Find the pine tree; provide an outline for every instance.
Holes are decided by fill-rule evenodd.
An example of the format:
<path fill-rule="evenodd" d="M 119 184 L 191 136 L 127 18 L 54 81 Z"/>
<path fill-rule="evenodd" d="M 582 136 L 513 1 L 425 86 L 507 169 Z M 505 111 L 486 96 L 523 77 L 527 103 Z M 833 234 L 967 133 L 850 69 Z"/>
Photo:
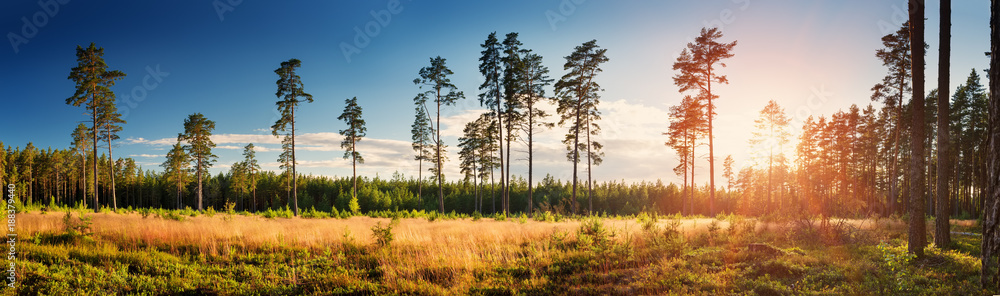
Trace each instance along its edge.
<path fill-rule="evenodd" d="M 482 142 L 478 145 L 479 149 L 478 154 L 478 170 L 480 179 L 484 184 L 487 177 L 492 178 L 495 170 L 499 165 L 499 158 L 493 154 L 498 151 L 498 141 L 496 141 L 498 130 L 497 123 L 491 112 L 486 112 L 477 119 L 477 125 L 481 128 L 479 137 Z M 479 207 L 479 211 L 482 212 L 482 199 L 480 196 Z M 492 187 L 492 179 L 491 181 L 491 189 Z M 494 206 L 495 208 L 495 199 Z"/>
<path fill-rule="evenodd" d="M 900 137 L 902 122 L 902 116 L 904 96 L 912 91 L 910 81 L 912 68 L 910 52 L 910 39 L 909 22 L 907 22 L 895 33 L 884 36 L 881 38 L 884 48 L 877 50 L 876 55 L 886 68 L 888 72 L 881 83 L 877 84 L 871 89 L 873 93 L 871 99 L 875 101 L 882 101 L 892 117 L 891 151 L 889 162 L 889 183 L 888 209 L 889 213 L 898 213 L 897 200 L 899 195 L 898 182 L 898 168 L 900 149 Z"/>
<path fill-rule="evenodd" d="M 166 161 L 160 166 L 164 168 L 164 174 L 167 178 L 168 182 L 172 182 L 176 187 L 176 193 L 177 197 L 176 208 L 181 210 L 182 206 L 182 197 L 183 187 L 188 181 L 188 173 L 190 165 L 189 157 L 182 144 L 179 140 L 166 155 Z"/>
<path fill-rule="evenodd" d="M 293 212 L 295 216 L 298 216 L 299 211 L 297 199 L 297 181 L 295 147 L 295 112 L 300 102 L 312 103 L 313 99 L 312 95 L 304 92 L 304 87 L 300 76 L 296 74 L 295 70 L 301 66 L 301 61 L 297 59 L 291 59 L 281 63 L 280 67 L 274 71 L 280 78 L 276 81 L 277 87 L 276 97 L 280 99 L 276 104 L 281 115 L 272 127 L 272 134 L 278 136 L 280 132 L 284 132 L 287 130 L 290 137 L 290 153 Z"/>
<path fill-rule="evenodd" d="M 521 49 L 522 43 L 517 39 L 519 34 L 515 32 L 507 34 L 502 44 L 503 54 L 501 61 L 504 66 L 502 82 L 504 93 L 503 105 L 504 109 L 500 114 L 504 118 L 506 134 L 502 134 L 501 136 L 506 145 L 506 151 L 500 151 L 506 154 L 507 161 L 504 164 L 507 173 L 502 176 L 505 180 L 505 184 L 510 184 L 510 176 L 512 173 L 510 169 L 511 159 L 510 153 L 511 149 L 511 141 L 514 141 L 518 136 L 514 127 L 520 125 L 524 118 L 522 111 L 521 96 L 525 87 L 525 77 L 523 71 L 523 57 L 527 50 Z M 502 211 L 506 212 L 510 212 L 510 189 L 503 191 L 502 198 Z"/>
<path fill-rule="evenodd" d="M 430 145 L 432 129 L 432 124 L 429 118 L 426 108 L 426 96 L 419 94 L 414 100 L 416 105 L 415 112 L 416 114 L 414 123 L 411 126 L 412 149 L 417 152 L 415 158 L 418 162 L 418 198 L 422 201 L 422 187 L 423 183 L 422 174 L 423 169 L 422 164 L 425 160 L 430 160 Z"/>
<path fill-rule="evenodd" d="M 478 180 L 479 180 L 479 171 L 481 158 L 479 154 L 482 146 L 486 144 L 483 136 L 484 132 L 481 120 L 477 120 L 466 123 L 463 132 L 463 136 L 459 138 L 459 143 L 460 171 L 464 176 L 464 181 L 473 180 L 475 208 L 479 207 L 479 200 L 480 196 Z"/>
<path fill-rule="evenodd" d="M 427 91 L 423 92 L 424 96 L 433 99 L 437 107 L 437 114 L 436 127 L 433 128 L 436 136 L 435 142 L 436 150 L 434 154 L 435 162 L 436 177 L 438 184 L 438 191 L 439 211 L 444 214 L 443 181 L 442 166 L 445 159 L 443 152 L 443 142 L 441 141 L 440 128 L 441 106 L 453 105 L 459 99 L 464 99 L 464 94 L 460 91 L 456 91 L 457 87 L 451 83 L 449 76 L 454 73 L 446 66 L 446 60 L 439 56 L 435 58 L 430 58 L 430 66 L 422 68 L 419 73 L 419 78 L 413 80 L 415 85 L 419 85 L 421 89 L 428 87 Z"/>
<path fill-rule="evenodd" d="M 257 179 L 260 168 L 255 156 L 255 147 L 252 143 L 248 143 L 244 148 L 243 154 L 244 160 L 240 164 L 242 168 L 248 177 L 246 189 L 252 192 L 252 207 L 253 211 L 257 211 L 256 195 L 257 183 Z"/>
<path fill-rule="evenodd" d="M 539 128 L 551 129 L 555 124 L 544 121 L 550 114 L 538 108 L 538 104 L 543 100 L 549 100 L 545 96 L 544 87 L 550 85 L 553 80 L 548 77 L 549 69 L 542 64 L 542 56 L 531 53 L 531 50 L 526 50 L 520 64 L 519 70 L 524 85 L 521 89 L 520 98 L 520 102 L 524 109 L 524 120 L 522 120 L 521 128 L 526 138 L 522 140 L 527 145 L 528 163 L 528 214 L 531 215 L 534 206 L 533 183 L 534 135 L 540 132 Z"/>
<path fill-rule="evenodd" d="M 76 49 L 76 53 L 78 65 L 72 69 L 68 78 L 76 83 L 76 90 L 73 96 L 65 100 L 66 104 L 77 106 L 85 104 L 91 118 L 92 125 L 90 131 L 93 158 L 97 159 L 97 147 L 99 131 L 102 126 L 107 127 L 103 122 L 115 117 L 110 115 L 102 114 L 108 112 L 115 112 L 106 105 L 114 103 L 115 95 L 110 89 L 116 81 L 126 77 L 123 72 L 116 70 L 109 70 L 103 58 L 104 48 L 97 48 L 93 42 L 86 50 L 79 45 Z M 98 168 L 96 160 L 93 167 L 95 177 L 94 182 L 94 212 L 99 212 L 97 183 Z M 111 148 L 109 143 L 109 153 Z"/>
<path fill-rule="evenodd" d="M 197 197 L 197 208 L 199 211 L 203 210 L 203 185 L 204 175 L 216 160 L 217 156 L 212 153 L 211 149 L 216 146 L 210 137 L 215 127 L 215 122 L 206 118 L 200 113 L 195 113 L 190 115 L 184 122 L 184 133 L 178 134 L 178 141 L 183 141 L 187 143 L 184 148 L 189 157 L 189 161 L 195 162 L 194 168 L 198 182 Z"/>
<path fill-rule="evenodd" d="M 940 7 L 939 56 L 937 110 L 937 155 L 936 212 L 934 241 L 936 246 L 950 246 L 950 200 L 948 187 L 951 169 L 949 162 L 950 148 L 949 125 L 948 114 L 950 114 L 949 105 L 949 98 L 951 19 L 951 0 L 940 0 Z"/>
<path fill-rule="evenodd" d="M 81 122 L 72 133 L 73 142 L 72 143 L 73 150 L 80 156 L 80 186 L 83 191 L 81 198 L 82 206 L 86 207 L 87 188 L 86 179 L 87 172 L 86 171 L 87 147 L 91 145 L 90 143 L 91 137 L 88 128 Z"/>
<path fill-rule="evenodd" d="M 790 120 L 786 115 L 783 109 L 774 100 L 770 100 L 763 110 L 760 111 L 760 117 L 754 121 L 756 130 L 752 134 L 750 144 L 759 148 L 753 151 L 760 151 L 766 149 L 768 160 L 768 167 L 767 196 L 766 203 L 768 211 L 773 209 L 774 203 L 772 196 L 774 189 L 773 184 L 773 171 L 775 156 L 774 151 L 777 147 L 779 155 L 783 153 L 781 147 L 789 142 L 790 133 L 787 129 Z"/>
<path fill-rule="evenodd" d="M 357 151 L 357 144 L 366 134 L 365 120 L 362 117 L 362 108 L 358 105 L 356 96 L 345 101 L 345 107 L 343 112 L 338 118 L 346 123 L 348 127 L 338 132 L 345 138 L 341 143 L 341 148 L 347 149 L 343 155 L 344 159 L 351 159 L 352 163 L 352 180 L 353 184 L 352 197 L 357 198 L 357 183 L 356 168 L 358 163 L 364 164 L 364 159 L 359 151 Z"/>
<path fill-rule="evenodd" d="M 119 139 L 118 133 L 123 130 L 121 125 L 127 123 L 121 117 L 117 110 L 114 100 L 110 99 L 102 102 L 97 108 L 98 112 L 96 130 L 98 135 L 97 138 L 98 141 L 103 141 L 107 144 L 110 168 L 109 169 L 110 183 L 112 208 L 117 210 L 117 201 L 115 179 L 116 181 L 116 167 L 112 152 L 113 142 Z M 112 98 L 114 97 L 112 92 Z"/>
<path fill-rule="evenodd" d="M 591 140 L 589 136 L 599 134 L 600 128 L 595 121 L 600 119 L 598 107 L 600 97 L 599 92 L 603 90 L 594 79 L 602 70 L 599 66 L 609 60 L 605 55 L 607 50 L 601 48 L 596 44 L 596 40 L 591 40 L 575 48 L 574 52 L 565 58 L 564 70 L 571 70 L 555 84 L 555 90 L 558 101 L 557 112 L 561 114 L 559 124 L 562 126 L 569 125 L 569 130 L 562 142 L 567 145 L 567 159 L 573 162 L 573 176 L 571 200 L 574 214 L 579 211 L 576 194 L 577 190 L 577 166 L 580 161 L 580 150 L 585 149 L 588 165 L 588 212 L 592 213 L 592 188 L 591 184 L 592 176 L 591 163 L 598 164 L 602 161 L 601 143 Z M 580 137 L 581 131 L 586 138 L 581 144 Z"/>
<path fill-rule="evenodd" d="M 278 159 L 279 167 L 282 171 L 282 175 L 284 176 L 286 196 L 285 205 L 291 199 L 292 179 L 292 159 L 291 136 L 287 133 L 282 140 L 282 153 L 280 153 Z M 269 206 L 273 208 L 275 203 L 272 201 Z"/>
<path fill-rule="evenodd" d="M 704 108 L 700 101 L 690 96 L 685 96 L 679 105 L 670 107 L 670 125 L 665 135 L 670 136 L 665 145 L 673 148 L 677 151 L 680 164 L 673 170 L 683 175 L 683 195 L 687 197 L 682 207 L 689 215 L 693 214 L 694 188 L 694 166 L 696 142 L 703 137 L 707 131 L 707 122 L 703 116 Z M 687 192 L 688 188 L 692 188 L 689 194 Z M 690 171 L 690 183 L 688 177 Z"/>
<path fill-rule="evenodd" d="M 911 134 L 910 181 L 910 220 L 908 240 L 908 251 L 918 257 L 923 257 L 923 250 L 926 243 L 925 197 L 924 160 L 924 129 L 925 125 L 924 96 L 924 56 L 925 46 L 919 46 L 924 44 L 924 2 L 920 0 L 910 0 L 910 21 L 912 69 L 912 85 L 913 89 L 911 102 L 912 116 Z"/>
<path fill-rule="evenodd" d="M 493 113 L 493 117 L 496 121 L 497 137 L 495 138 L 498 142 L 500 152 L 499 155 L 499 167 L 501 171 L 500 185 L 501 199 L 506 196 L 507 189 L 505 162 L 505 158 L 503 154 L 503 138 L 498 135 L 503 135 L 503 129 L 504 125 L 502 113 L 503 106 L 501 96 L 503 94 L 501 86 L 502 77 L 504 76 L 501 57 L 502 47 L 496 36 L 496 32 L 492 32 L 488 36 L 486 41 L 480 45 L 483 49 L 481 53 L 479 69 L 484 78 L 484 82 L 479 87 L 480 92 L 479 97 L 480 104 L 486 106 Z M 494 212 L 495 210 L 495 200 L 494 202 Z"/>
<path fill-rule="evenodd" d="M 694 43 L 688 43 L 686 47 L 673 65 L 673 70 L 680 70 L 679 74 L 673 77 L 675 85 L 679 87 L 680 92 L 693 90 L 698 92 L 697 99 L 706 101 L 706 110 L 708 131 L 710 178 L 709 214 L 715 216 L 714 149 L 713 124 L 713 117 L 715 110 L 712 100 L 718 97 L 712 93 L 712 83 L 728 84 L 727 76 L 714 73 L 716 63 L 723 68 L 727 65 L 720 61 L 734 56 L 732 50 L 737 44 L 736 40 L 730 43 L 720 43 L 716 40 L 722 37 L 722 32 L 717 28 L 706 29 L 702 28 L 700 35 L 696 38 Z"/>

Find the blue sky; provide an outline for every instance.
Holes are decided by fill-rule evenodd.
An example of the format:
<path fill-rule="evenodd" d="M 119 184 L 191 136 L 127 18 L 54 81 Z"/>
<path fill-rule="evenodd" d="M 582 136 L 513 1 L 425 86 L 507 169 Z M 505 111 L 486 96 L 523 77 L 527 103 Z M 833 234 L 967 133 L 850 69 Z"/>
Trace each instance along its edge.
<path fill-rule="evenodd" d="M 413 110 L 412 99 L 419 89 L 411 82 L 430 57 L 443 56 L 455 74 L 452 79 L 467 99 L 443 110 L 442 131 L 452 157 L 445 170 L 448 180 L 458 179 L 457 139 L 464 124 L 483 111 L 478 102 L 480 44 L 490 32 L 519 32 L 524 46 L 543 56 L 553 79 L 564 74 L 562 58 L 583 42 L 596 38 L 610 59 L 597 81 L 604 87 L 601 104 L 605 163 L 593 170 L 597 180 L 680 182 L 671 169 L 678 163 L 672 150 L 663 145 L 668 122 L 666 111 L 683 97 L 672 83 L 672 64 L 683 47 L 704 26 L 722 26 L 725 40 L 738 40 L 734 58 L 727 61 L 730 84 L 715 88 L 720 96 L 716 126 L 716 154 L 721 178 L 721 158 L 732 153 L 738 166 L 752 163 L 748 142 L 753 120 L 769 99 L 777 100 L 798 124 L 807 115 L 828 115 L 851 104 L 869 105 L 870 88 L 886 73 L 874 55 L 887 28 L 894 31 L 905 18 L 906 1 L 578 1 L 232 1 L 138 1 L 66 2 L 54 10 L 53 2 L 9 1 L 0 4 L 0 30 L 8 37 L 0 48 L 0 89 L 3 93 L 0 138 L 5 145 L 65 148 L 71 144 L 70 132 L 83 118 L 84 109 L 63 103 L 74 91 L 74 84 L 66 78 L 75 61 L 75 47 L 93 42 L 104 49 L 108 65 L 129 75 L 113 88 L 121 101 L 119 107 L 127 122 L 114 155 L 133 157 L 146 169 L 158 170 L 169 144 L 173 143 L 186 115 L 198 112 L 215 121 L 218 162 L 211 172 L 218 173 L 240 158 L 241 147 L 250 141 L 262 149 L 257 154 L 265 169 L 277 170 L 278 141 L 268 129 L 275 119 L 275 68 L 290 58 L 302 59 L 301 78 L 315 100 L 298 111 L 300 172 L 344 177 L 350 173 L 336 134 L 345 124 L 336 120 L 346 99 L 357 96 L 368 124 L 368 137 L 359 149 L 368 161 L 358 173 L 388 177 L 394 172 L 417 175 L 409 144 Z M 957 1 L 953 6 L 952 92 L 972 68 L 980 70 L 988 65 L 988 1 Z M 566 128 L 557 127 L 538 136 L 535 173 L 568 180 L 572 169 L 559 142 Z M 927 2 L 927 80 L 931 90 L 937 78 L 937 1 Z M 527 172 L 522 146 L 515 146 L 514 173 Z M 699 163 L 699 183 L 707 178 L 707 163 Z M 342 43 L 360 49 L 345 58 Z M 366 45 L 355 29 L 372 33 Z M 10 42 L 12 33 L 25 38 L 27 43 Z M 34 23 L 25 31 L 25 20 Z"/>

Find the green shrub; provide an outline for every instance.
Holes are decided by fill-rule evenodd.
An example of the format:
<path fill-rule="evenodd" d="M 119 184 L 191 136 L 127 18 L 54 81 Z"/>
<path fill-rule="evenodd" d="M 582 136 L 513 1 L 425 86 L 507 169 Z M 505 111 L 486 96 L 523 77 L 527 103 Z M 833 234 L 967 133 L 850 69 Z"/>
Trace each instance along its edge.
<path fill-rule="evenodd" d="M 261 216 L 265 218 L 272 219 L 276 217 L 277 217 L 278 213 L 273 210 L 269 208 L 265 211 L 261 212 Z"/>
<path fill-rule="evenodd" d="M 653 230 L 655 227 L 657 222 L 657 218 L 654 213 L 652 217 L 645 212 L 641 212 L 637 217 L 637 222 L 642 226 L 643 230 L 648 231 Z"/>
<path fill-rule="evenodd" d="M 376 247 L 384 247 L 389 245 L 393 241 L 394 237 L 392 230 L 393 227 L 398 224 L 399 219 L 394 219 L 389 223 L 383 227 L 380 221 L 371 228 L 372 232 L 372 236 L 376 242 Z"/>
<path fill-rule="evenodd" d="M 216 213 L 216 212 L 212 206 L 210 206 L 204 211 L 204 215 L 207 217 L 213 217 Z"/>
<path fill-rule="evenodd" d="M 315 207 L 310 207 L 310 209 L 302 212 L 302 217 L 305 218 L 328 218 L 329 214 L 325 212 L 316 210 Z"/>
<path fill-rule="evenodd" d="M 139 208 L 138 211 L 144 219 L 148 217 L 152 211 L 150 208 Z"/>
<path fill-rule="evenodd" d="M 233 202 L 227 202 L 225 205 L 225 212 L 230 215 L 233 215 L 235 212 L 235 203 Z"/>
<path fill-rule="evenodd" d="M 161 217 L 166 219 L 178 221 L 182 221 L 186 218 L 181 214 L 176 213 L 178 212 L 166 210 L 161 214 L 160 215 Z"/>
<path fill-rule="evenodd" d="M 90 237 L 93 233 L 91 227 L 92 223 L 92 217 L 84 215 L 81 213 L 79 217 L 76 221 L 73 220 L 71 212 L 67 210 L 65 215 L 63 219 L 64 230 L 69 236 L 77 238 L 80 237 Z"/>
<path fill-rule="evenodd" d="M 356 215 L 360 213 L 360 206 L 358 202 L 358 200 L 356 196 L 352 196 L 348 204 L 349 211 L 350 211 L 352 215 Z"/>

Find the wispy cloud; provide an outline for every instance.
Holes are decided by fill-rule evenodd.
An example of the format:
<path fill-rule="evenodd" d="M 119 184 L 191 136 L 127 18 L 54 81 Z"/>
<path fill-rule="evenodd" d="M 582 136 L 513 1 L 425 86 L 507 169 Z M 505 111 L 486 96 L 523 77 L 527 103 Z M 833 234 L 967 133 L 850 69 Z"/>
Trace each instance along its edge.
<path fill-rule="evenodd" d="M 176 143 L 177 139 L 175 138 L 165 138 L 154 140 L 148 140 L 144 138 L 140 137 L 136 138 L 130 137 L 124 140 L 126 144 L 143 144 L 155 146 L 161 146 L 172 145 Z"/>

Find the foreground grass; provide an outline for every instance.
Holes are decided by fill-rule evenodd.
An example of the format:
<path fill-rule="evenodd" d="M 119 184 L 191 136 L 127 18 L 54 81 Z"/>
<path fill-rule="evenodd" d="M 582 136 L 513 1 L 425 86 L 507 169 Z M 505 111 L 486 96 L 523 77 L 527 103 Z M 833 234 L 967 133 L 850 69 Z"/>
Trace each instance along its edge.
<path fill-rule="evenodd" d="M 524 295 L 745 294 L 770 295 L 815 294 L 978 295 L 979 237 L 974 235 L 952 235 L 956 243 L 945 250 L 928 246 L 926 259 L 914 259 L 906 255 L 905 225 L 897 220 L 832 221 L 801 219 L 764 222 L 732 216 L 709 219 L 666 219 L 642 215 L 635 219 L 587 219 L 580 221 L 538 222 L 528 219 L 469 219 L 439 220 L 414 218 L 278 219 L 223 214 L 175 219 L 131 213 L 70 214 L 18 213 L 19 236 L 18 287 L 4 293 L 28 295 L 132 294 L 247 295 L 298 294 Z M 954 221 L 954 231 L 976 233 L 979 229 L 969 221 Z"/>

